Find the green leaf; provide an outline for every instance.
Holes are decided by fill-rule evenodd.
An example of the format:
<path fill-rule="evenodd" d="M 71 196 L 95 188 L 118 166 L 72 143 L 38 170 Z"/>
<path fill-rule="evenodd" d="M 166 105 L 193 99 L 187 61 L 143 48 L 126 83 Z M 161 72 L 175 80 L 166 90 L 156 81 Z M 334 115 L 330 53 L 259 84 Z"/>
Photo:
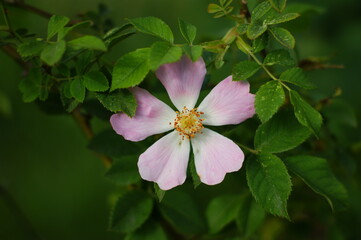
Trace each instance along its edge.
<path fill-rule="evenodd" d="M 256 158 L 252 158 L 247 161 L 246 168 L 247 181 L 253 196 L 257 202 L 261 204 L 263 208 L 272 214 L 290 219 L 287 212 L 287 200 L 290 194 L 292 185 L 291 182 L 290 177 L 284 164 L 277 156 L 270 154 L 259 154 Z"/>
<path fill-rule="evenodd" d="M 194 155 L 192 154 L 190 158 L 189 165 L 190 173 L 191 175 L 194 188 L 195 190 L 201 183 L 201 181 L 199 176 L 196 170 L 194 159 Z"/>
<path fill-rule="evenodd" d="M 289 170 L 293 172 L 298 176 L 314 191 L 319 194 L 325 197 L 329 203 L 332 209 L 340 210 L 345 209 L 348 205 L 348 195 L 346 190 L 343 185 L 339 182 L 333 174 L 326 160 L 318 157 L 304 155 L 302 156 L 295 156 L 286 158 L 284 161 Z"/>
<path fill-rule="evenodd" d="M 26 57 L 34 56 L 38 56 L 46 45 L 46 43 L 42 41 L 34 40 L 35 41 L 31 41 L 23 43 L 22 43 L 19 45 L 17 50 L 21 57 L 25 58 Z"/>
<path fill-rule="evenodd" d="M 133 31 L 123 32 L 123 31 L 133 27 L 133 25 L 129 23 L 127 23 L 119 27 L 114 28 L 108 31 L 103 37 L 105 43 L 108 47 L 108 49 L 110 49 L 115 45 L 121 41 L 126 39 L 131 36 L 135 34 L 135 32 Z"/>
<path fill-rule="evenodd" d="M 124 240 L 167 240 L 167 237 L 164 231 L 161 226 L 157 223 L 152 221 L 148 221 L 150 222 L 147 222 L 142 226 L 134 232 L 129 233 L 125 238 Z"/>
<path fill-rule="evenodd" d="M 225 8 L 225 15 L 229 14 L 233 11 L 234 7 L 232 6 L 228 6 L 230 7 Z M 231 0 L 230 1 L 231 3 Z"/>
<path fill-rule="evenodd" d="M 220 0 L 220 5 L 221 3 L 222 7 L 226 8 L 227 7 L 234 1 L 232 0 Z"/>
<path fill-rule="evenodd" d="M 87 27 L 91 26 L 92 22 L 89 20 L 85 21 L 83 21 L 75 24 L 69 27 L 67 27 L 61 28 L 59 32 L 58 33 L 58 40 L 64 39 L 67 34 L 77 28 L 86 27 Z"/>
<path fill-rule="evenodd" d="M 210 232 L 212 234 L 216 233 L 222 230 L 226 225 L 235 220 L 239 207 L 240 209 L 241 197 L 238 195 L 222 195 L 211 200 L 206 210 L 206 215 Z"/>
<path fill-rule="evenodd" d="M 223 11 L 221 11 L 216 13 L 212 16 L 215 18 L 220 18 L 226 15 L 225 14 Z"/>
<path fill-rule="evenodd" d="M 227 52 L 229 48 L 229 46 L 228 46 L 222 51 L 224 52 L 217 53 L 215 57 L 214 58 L 214 65 L 216 69 L 220 69 L 223 66 L 224 62 L 224 57 Z"/>
<path fill-rule="evenodd" d="M 273 8 L 280 12 L 282 12 L 286 6 L 286 4 L 287 0 L 269 0 Z"/>
<path fill-rule="evenodd" d="M 92 71 L 87 73 L 83 76 L 84 82 L 84 86 L 90 91 L 104 91 L 108 90 L 109 86 L 108 80 L 107 79 L 103 73 L 99 71 Z"/>
<path fill-rule="evenodd" d="M 109 39 L 105 40 L 105 44 L 108 46 L 108 50 L 109 50 L 113 47 L 118 43 L 122 41 L 135 34 L 135 32 L 127 32 L 125 33 L 118 33 L 120 34 L 113 36 L 115 37 L 107 38 Z"/>
<path fill-rule="evenodd" d="M 127 90 L 118 90 L 110 93 L 97 93 L 96 96 L 105 108 L 113 112 L 123 112 L 132 118 L 135 114 L 137 105 L 135 97 Z"/>
<path fill-rule="evenodd" d="M 290 93 L 290 99 L 292 104 L 294 108 L 295 115 L 299 122 L 303 125 L 307 127 L 316 135 L 318 134 L 322 124 L 322 117 L 320 113 L 312 107 L 305 101 L 303 100 L 299 94 L 295 91 L 292 90 L 288 93 Z"/>
<path fill-rule="evenodd" d="M 137 30 L 141 32 L 155 36 L 163 39 L 170 42 L 171 43 L 173 43 L 174 39 L 173 34 L 169 26 L 164 22 L 160 19 L 155 17 L 144 17 L 140 18 L 137 18 L 129 19 L 130 23 L 132 23 Z"/>
<path fill-rule="evenodd" d="M 78 54 L 75 64 L 76 71 L 77 75 L 83 75 L 84 73 L 84 72 L 88 71 L 87 67 L 90 66 L 94 58 L 94 52 L 91 50 L 87 50 L 83 51 L 80 51 L 82 52 Z"/>
<path fill-rule="evenodd" d="M 61 85 L 60 97 L 62 105 L 67 112 L 70 113 L 79 105 L 79 102 L 73 98 L 71 94 L 70 89 L 71 82 L 67 81 L 66 83 Z"/>
<path fill-rule="evenodd" d="M 267 45 L 268 43 L 268 34 L 264 33 L 266 34 L 264 34 L 252 41 L 252 52 L 255 53 L 262 51 Z"/>
<path fill-rule="evenodd" d="M 27 77 L 26 77 L 21 81 L 19 85 L 19 90 L 23 93 L 22 98 L 24 102 L 31 102 L 38 98 L 40 95 L 41 89 L 42 77 L 41 70 L 38 68 L 32 68 L 29 73 Z"/>
<path fill-rule="evenodd" d="M 216 4 L 212 3 L 210 4 L 208 4 L 208 8 L 207 9 L 208 13 L 216 13 L 222 11 L 223 8 L 220 6 Z"/>
<path fill-rule="evenodd" d="M 59 64 L 59 65 L 53 68 L 53 74 L 62 76 L 63 77 L 69 77 L 71 76 L 70 67 L 69 67 L 65 64 Z"/>
<path fill-rule="evenodd" d="M 233 11 L 234 7 L 232 6 L 228 6 L 230 7 L 224 8 L 225 12 L 225 15 L 229 14 Z"/>
<path fill-rule="evenodd" d="M 210 52 L 218 53 L 223 52 L 227 45 L 224 41 L 220 40 L 215 40 L 213 41 L 212 41 L 201 43 L 201 46 L 206 50 Z"/>
<path fill-rule="evenodd" d="M 185 45 L 184 47 L 183 45 L 183 50 L 190 59 L 194 62 L 196 62 L 202 55 L 203 50 L 202 46 L 196 45 L 188 46 L 190 45 Z"/>
<path fill-rule="evenodd" d="M 238 49 L 248 55 L 251 50 L 252 52 L 252 50 L 251 46 L 247 43 L 239 36 L 236 39 L 236 45 Z"/>
<path fill-rule="evenodd" d="M 246 239 L 252 235 L 262 224 L 265 218 L 265 212 L 263 208 L 248 195 L 248 196 L 243 197 L 240 206 L 236 219 L 237 226 L 239 230 Z"/>
<path fill-rule="evenodd" d="M 282 111 L 277 113 L 273 118 L 261 125 L 259 127 L 256 132 L 254 142 L 256 149 L 262 151 L 262 152 L 277 153 L 286 151 L 296 147 L 303 142 L 309 137 L 310 131 L 305 127 L 299 124 L 291 112 L 286 112 Z"/>
<path fill-rule="evenodd" d="M 117 184 L 125 186 L 127 185 L 136 183 L 141 180 L 141 178 L 139 174 L 137 165 L 138 157 L 130 156 L 126 156 L 119 159 L 114 159 L 114 160 L 110 169 L 106 172 L 105 176 L 107 177 Z"/>
<path fill-rule="evenodd" d="M 278 81 L 272 80 L 262 85 L 259 89 L 256 94 L 255 100 L 255 104 L 256 112 L 260 119 L 263 123 L 269 120 L 278 110 L 284 103 L 285 101 L 285 94 L 282 86 Z"/>
<path fill-rule="evenodd" d="M 133 87 L 141 83 L 149 71 L 148 56 L 149 58 L 149 51 L 148 47 L 143 49 L 138 49 L 135 51 L 126 54 L 119 58 L 115 65 L 113 69 L 112 78 L 112 82 L 111 91 L 114 91 L 116 89 Z"/>
<path fill-rule="evenodd" d="M 284 46 L 290 49 L 293 49 L 295 45 L 295 39 L 289 31 L 283 28 L 275 27 L 274 27 L 270 29 L 270 31 L 276 40 Z"/>
<path fill-rule="evenodd" d="M 247 61 L 243 61 L 237 64 L 233 67 L 232 72 L 233 79 L 234 81 L 245 80 L 250 77 L 254 75 L 260 68 L 260 67 L 256 62 L 245 60 Z"/>
<path fill-rule="evenodd" d="M 308 89 L 314 89 L 315 87 L 315 85 L 311 82 L 309 80 L 304 73 L 302 69 L 298 67 L 294 67 L 294 68 L 289 69 L 282 73 L 280 77 L 278 78 L 282 81 L 288 82 L 303 88 Z"/>
<path fill-rule="evenodd" d="M 54 36 L 62 29 L 64 28 L 66 24 L 70 21 L 70 19 L 64 16 L 59 16 L 53 15 L 50 19 L 48 25 L 48 29 L 47 40 L 49 40 Z"/>
<path fill-rule="evenodd" d="M 267 25 L 265 24 L 263 24 L 263 22 L 259 20 L 254 20 L 256 21 L 252 21 L 248 26 L 247 33 L 247 37 L 250 39 L 255 39 L 265 32 L 267 29 Z"/>
<path fill-rule="evenodd" d="M 81 78 L 76 78 L 71 82 L 70 89 L 71 94 L 77 101 L 82 102 L 83 102 L 85 97 L 85 93 L 86 91 Z"/>
<path fill-rule="evenodd" d="M 50 77 L 49 77 L 45 75 L 45 76 L 42 77 L 41 87 L 40 91 L 39 100 L 44 101 L 46 101 L 48 99 L 49 95 L 49 89 Z"/>
<path fill-rule="evenodd" d="M 272 25 L 281 23 L 293 20 L 299 17 L 301 15 L 298 13 L 287 13 L 280 15 L 276 17 L 270 19 L 266 19 L 266 24 Z"/>
<path fill-rule="evenodd" d="M 160 188 L 157 183 L 154 183 L 154 191 L 157 197 L 159 202 L 161 202 L 163 199 L 165 195 L 166 191 L 161 189 Z"/>
<path fill-rule="evenodd" d="M 238 34 L 241 35 L 245 34 L 247 31 L 248 27 L 248 23 L 244 23 L 240 25 L 239 25 L 236 30 L 237 30 Z"/>
<path fill-rule="evenodd" d="M 271 5 L 268 1 L 264 1 L 259 4 L 253 9 L 251 13 L 252 21 L 257 20 L 261 18 L 271 9 Z"/>
<path fill-rule="evenodd" d="M 158 67 L 164 64 L 178 61 L 182 56 L 182 48 L 177 46 L 173 46 L 173 45 L 167 42 L 155 42 L 151 47 L 149 55 L 149 64 L 151 69 L 154 70 L 158 69 Z"/>
<path fill-rule="evenodd" d="M 71 95 L 70 89 L 71 81 L 67 81 L 63 83 L 62 87 L 62 91 L 65 97 L 70 98 L 72 98 L 72 93 Z"/>
<path fill-rule="evenodd" d="M 41 52 L 40 56 L 41 60 L 45 62 L 48 65 L 52 66 L 61 60 L 62 57 L 66 49 L 66 44 L 64 40 L 61 40 L 61 41 L 54 43 L 49 43 Z"/>
<path fill-rule="evenodd" d="M 72 48 L 76 50 L 83 49 L 89 49 L 93 50 L 106 51 L 107 49 L 107 48 L 103 41 L 100 39 L 94 36 L 87 35 L 79 38 L 77 38 L 68 42 L 68 45 Z"/>
<path fill-rule="evenodd" d="M 153 206 L 153 202 L 151 197 L 147 193 L 140 191 L 132 191 L 127 193 L 119 199 L 114 208 L 112 214 L 110 222 L 110 229 L 116 231 L 123 233 L 128 233 L 133 231 L 139 228 L 149 217 L 152 211 Z"/>
<path fill-rule="evenodd" d="M 278 49 L 280 50 L 275 50 L 268 53 L 264 60 L 264 64 L 269 66 L 277 64 L 287 66 L 296 64 L 295 63 L 295 62 L 293 58 L 292 59 L 288 51 L 283 49 Z"/>
<path fill-rule="evenodd" d="M 186 22 L 179 18 L 178 19 L 178 25 L 181 33 L 184 39 L 190 44 L 192 44 L 196 36 L 196 34 L 197 30 L 195 26 Z"/>
<path fill-rule="evenodd" d="M 112 38 L 116 36 L 121 32 L 127 29 L 132 27 L 132 24 L 128 23 L 127 23 L 123 25 L 122 26 L 113 28 L 108 31 L 108 32 L 104 34 L 103 39 L 106 40 Z"/>
<path fill-rule="evenodd" d="M 178 191 L 169 191 L 160 204 L 160 209 L 161 213 L 166 220 L 177 230 L 182 233 L 187 234 L 198 234 L 206 231 L 206 227 L 204 218 L 201 214 L 195 202 L 189 195 L 184 192 Z"/>
<path fill-rule="evenodd" d="M 217 54 L 214 59 L 214 65 L 216 69 L 220 69 L 223 66 L 224 62 L 224 57 L 227 52 L 229 48 L 229 46 L 228 46 L 221 52 L 217 53 Z"/>

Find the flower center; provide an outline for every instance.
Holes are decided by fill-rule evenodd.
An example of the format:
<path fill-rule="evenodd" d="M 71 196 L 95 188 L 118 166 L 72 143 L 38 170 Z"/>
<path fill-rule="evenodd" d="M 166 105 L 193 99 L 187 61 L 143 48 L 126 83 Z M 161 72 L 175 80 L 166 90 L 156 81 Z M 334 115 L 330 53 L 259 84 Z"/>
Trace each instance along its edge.
<path fill-rule="evenodd" d="M 183 141 L 185 137 L 188 139 L 194 138 L 195 134 L 198 133 L 203 133 L 200 131 L 204 128 L 202 122 L 205 120 L 199 117 L 205 113 L 197 111 L 197 107 L 190 110 L 186 107 L 185 106 L 181 112 L 176 111 L 177 116 L 176 117 L 173 124 L 175 129 L 179 132 L 179 135 L 182 135 L 182 139 Z"/>

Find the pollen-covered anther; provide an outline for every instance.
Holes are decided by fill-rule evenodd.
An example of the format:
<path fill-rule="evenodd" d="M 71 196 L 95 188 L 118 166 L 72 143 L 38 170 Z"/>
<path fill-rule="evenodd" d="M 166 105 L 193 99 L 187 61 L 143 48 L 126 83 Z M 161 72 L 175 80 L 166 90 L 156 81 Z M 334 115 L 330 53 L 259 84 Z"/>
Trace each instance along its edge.
<path fill-rule="evenodd" d="M 197 133 L 201 133 L 201 130 L 204 128 L 202 122 L 205 120 L 199 117 L 205 113 L 201 112 L 198 112 L 196 107 L 190 110 L 186 107 L 184 107 L 181 112 L 176 112 L 177 116 L 174 120 L 174 127 L 179 133 L 179 135 L 182 135 L 182 140 L 186 139 L 191 140 L 189 139 L 194 138 Z"/>

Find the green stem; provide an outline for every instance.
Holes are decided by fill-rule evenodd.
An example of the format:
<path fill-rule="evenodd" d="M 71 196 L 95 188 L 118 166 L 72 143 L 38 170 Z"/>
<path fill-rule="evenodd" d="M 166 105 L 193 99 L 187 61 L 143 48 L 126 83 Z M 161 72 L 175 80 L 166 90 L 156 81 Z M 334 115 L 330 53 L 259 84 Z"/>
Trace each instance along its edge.
<path fill-rule="evenodd" d="M 22 39 L 12 27 L 11 22 L 10 22 L 8 17 L 7 10 L 6 11 L 4 0 L 0 0 L 1 5 L 1 9 L 5 22 L 5 23 L 8 28 L 10 33 L 14 36 L 21 42 L 23 42 L 23 40 Z"/>
<path fill-rule="evenodd" d="M 278 79 L 278 80 L 281 84 L 281 85 L 287 89 L 288 91 L 292 91 L 291 90 L 285 83 Z"/>
<path fill-rule="evenodd" d="M 69 56 L 69 57 L 64 59 L 63 62 L 65 63 L 73 59 L 78 56 L 82 53 L 86 51 L 87 50 L 83 49 L 79 51 L 73 55 Z"/>
<path fill-rule="evenodd" d="M 243 41 L 244 40 L 238 42 L 242 45 L 242 46 L 247 52 L 248 55 L 252 57 L 255 62 L 262 67 L 264 71 L 268 74 L 270 78 L 277 81 L 284 87 L 289 91 L 291 91 L 291 89 L 284 83 L 279 79 L 273 75 L 265 65 L 259 60 L 247 46 L 243 45 Z"/>
<path fill-rule="evenodd" d="M 74 119 L 82 130 L 86 136 L 89 140 L 93 138 L 94 137 L 94 133 L 89 121 L 91 120 L 88 117 L 81 113 L 79 108 L 77 108 L 71 113 Z M 102 160 L 104 165 L 106 168 L 110 167 L 112 163 L 112 159 L 104 155 L 94 152 L 96 156 Z"/>
<path fill-rule="evenodd" d="M 246 150 L 251 153 L 256 155 L 260 153 L 256 150 L 251 148 L 239 143 L 237 143 L 238 146 L 245 150 Z"/>
<path fill-rule="evenodd" d="M 81 77 L 79 75 L 67 77 L 60 78 L 49 74 L 47 74 L 48 76 L 58 82 L 62 81 L 71 80 L 75 78 Z"/>
<path fill-rule="evenodd" d="M 30 64 L 27 63 L 23 61 L 21 57 L 14 47 L 7 45 L 8 46 L 3 46 L 2 45 L 1 50 L 17 63 L 20 67 L 27 71 L 30 69 Z"/>
<path fill-rule="evenodd" d="M 1 0 L 1 5 L 2 15 L 3 13 L 5 23 L 8 28 L 11 29 L 9 19 L 8 21 L 8 16 L 6 11 L 4 2 L 5 1 Z"/>

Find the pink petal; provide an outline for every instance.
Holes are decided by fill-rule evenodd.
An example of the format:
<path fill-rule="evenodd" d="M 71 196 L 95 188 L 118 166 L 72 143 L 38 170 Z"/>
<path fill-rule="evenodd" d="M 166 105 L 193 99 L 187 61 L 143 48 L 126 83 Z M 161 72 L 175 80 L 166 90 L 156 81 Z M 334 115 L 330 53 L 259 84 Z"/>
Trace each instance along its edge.
<path fill-rule="evenodd" d="M 214 185 L 222 182 L 224 178 L 226 173 L 237 171 L 241 168 L 244 159 L 244 155 L 241 149 L 231 140 L 209 129 L 203 129 L 203 134 L 197 134 L 194 139 L 191 140 L 195 161 L 196 171 L 200 178 L 203 183 L 210 185 Z"/>
<path fill-rule="evenodd" d="M 169 95 L 171 100 L 176 107 L 180 110 L 185 106 L 189 109 L 194 108 L 198 98 L 199 94 L 206 72 L 205 64 L 202 58 L 195 62 L 192 62 L 185 54 L 178 62 L 167 64 L 162 65 L 156 72 L 157 76 L 162 83 L 166 89 Z"/>
<path fill-rule="evenodd" d="M 144 139 L 149 136 L 171 130 L 173 127 L 168 123 L 173 122 L 177 114 L 167 105 L 153 96 L 149 92 L 144 89 L 136 87 L 131 90 L 135 96 L 138 105 L 135 116 L 131 118 L 124 113 L 112 114 L 110 121 L 113 128 L 117 133 L 117 134 L 121 135 L 126 139 L 132 141 L 140 141 Z"/>
<path fill-rule="evenodd" d="M 244 81 L 232 81 L 232 77 L 229 76 L 212 89 L 212 90 L 205 98 L 198 107 L 198 111 L 204 112 L 203 118 L 205 119 L 203 123 L 206 125 L 218 126 L 230 124 L 238 124 L 251 117 L 255 114 L 254 101 L 254 94 L 249 93 L 249 83 Z"/>
<path fill-rule="evenodd" d="M 139 157 L 138 166 L 141 177 L 146 180 L 156 182 L 162 190 L 168 190 L 176 186 L 183 184 L 186 178 L 186 173 L 189 156 L 190 148 L 189 140 L 182 140 L 177 131 L 173 131 L 160 139 L 151 146 Z"/>

